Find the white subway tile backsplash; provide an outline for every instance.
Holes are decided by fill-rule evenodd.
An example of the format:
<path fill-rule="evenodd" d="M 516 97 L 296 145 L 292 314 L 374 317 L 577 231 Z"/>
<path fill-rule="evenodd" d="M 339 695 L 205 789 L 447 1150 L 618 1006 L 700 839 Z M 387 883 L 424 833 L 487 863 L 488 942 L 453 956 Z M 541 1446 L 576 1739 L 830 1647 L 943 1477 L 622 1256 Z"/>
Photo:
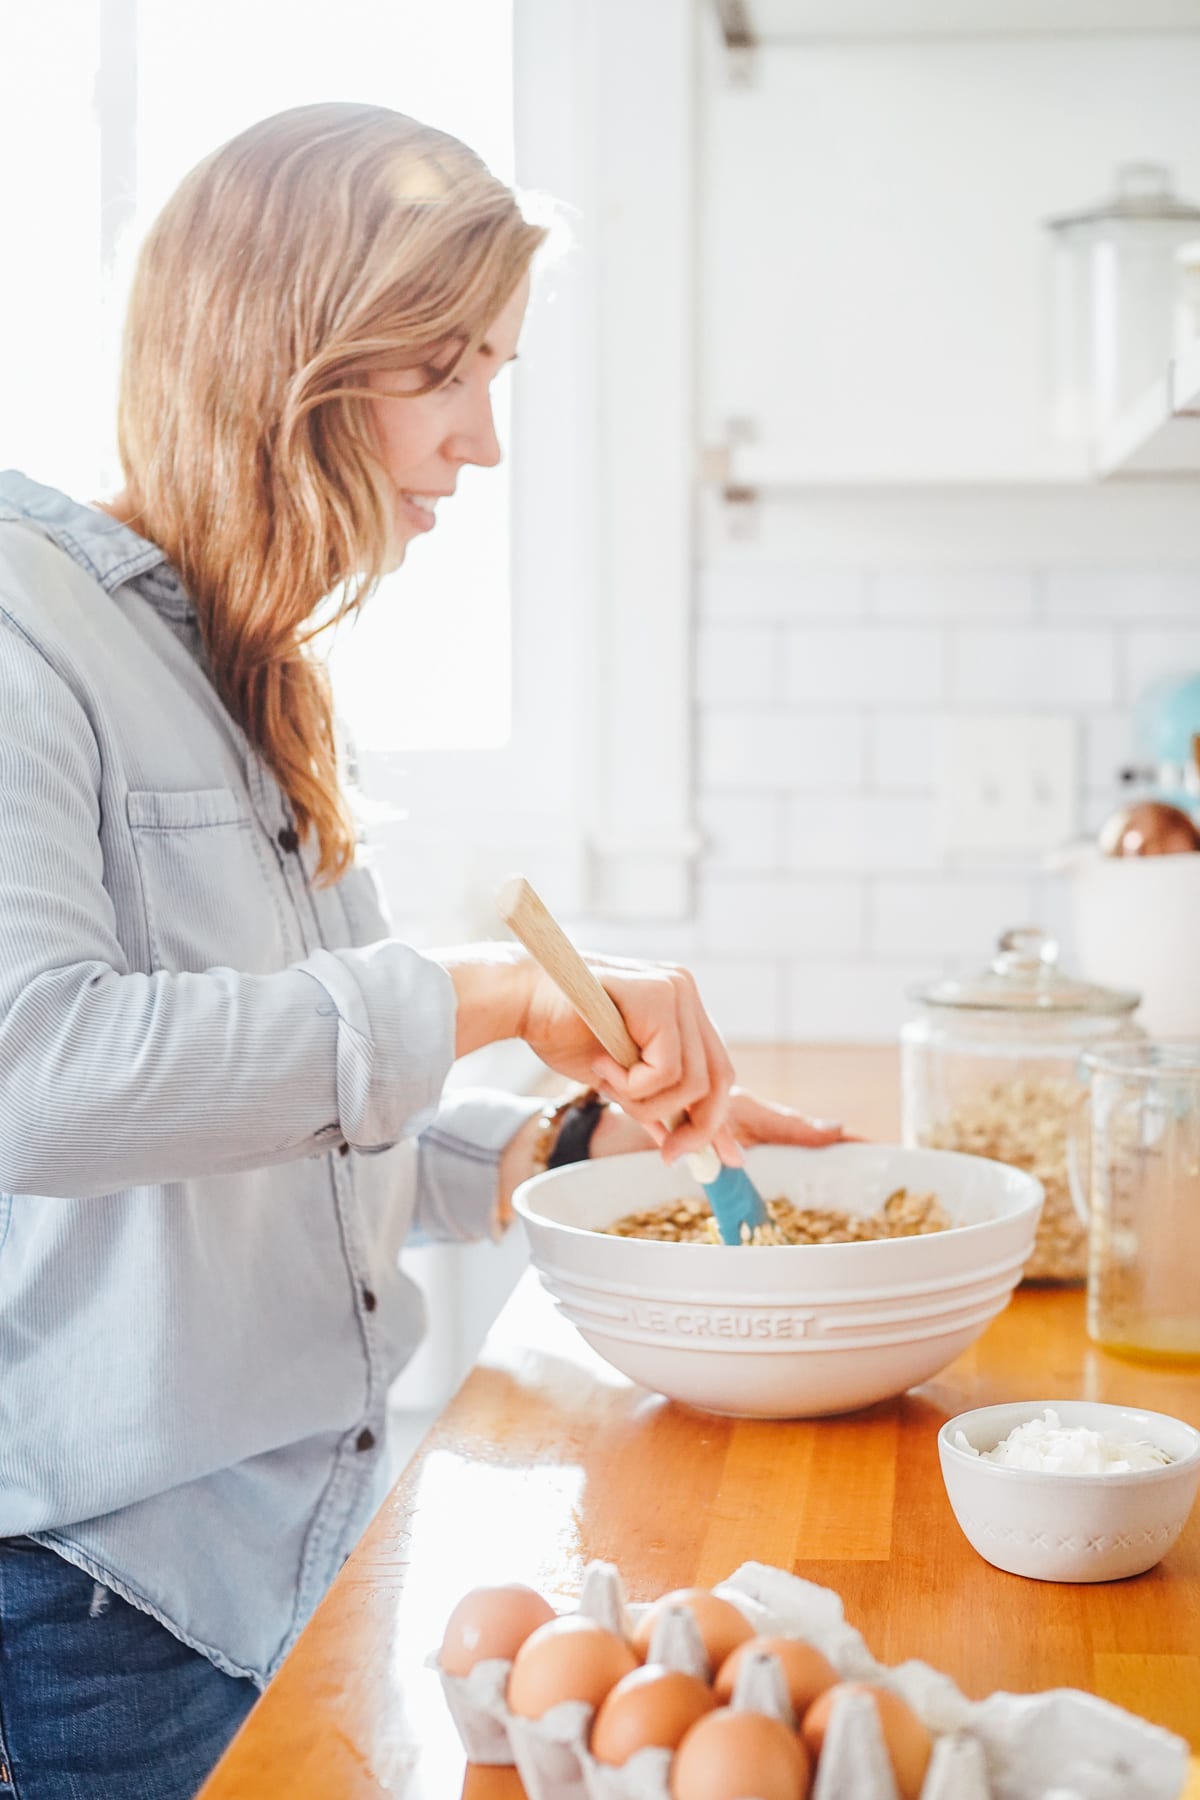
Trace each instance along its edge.
<path fill-rule="evenodd" d="M 1125 699 L 1135 703 L 1151 684 L 1165 677 L 1200 673 L 1200 629 L 1135 630 L 1129 633 L 1124 662 Z"/>
<path fill-rule="evenodd" d="M 785 620 L 807 618 L 851 619 L 861 617 L 865 609 L 866 575 L 861 569 L 809 569 L 789 561 L 769 562 L 748 557 L 714 562 L 700 573 L 700 608 L 702 616 L 717 620 Z"/>
<path fill-rule="evenodd" d="M 862 793 L 843 796 L 793 797 L 789 800 L 785 828 L 784 862 L 792 869 L 864 873 L 936 869 L 941 861 L 936 802 L 932 796 L 908 796 Z"/>
<path fill-rule="evenodd" d="M 785 657 L 785 690 L 791 702 L 818 701 L 828 705 L 835 702 L 863 705 L 891 701 L 914 703 L 940 700 L 943 692 L 944 640 L 937 629 L 868 625 L 861 628 L 792 627 L 787 633 Z"/>
<path fill-rule="evenodd" d="M 1052 620 L 1074 621 L 1200 619 L 1200 562 L 1196 566 L 1152 569 L 1115 569 L 1093 568 L 1048 570 L 1043 580 L 1047 616 Z"/>
<path fill-rule="evenodd" d="M 1137 762 L 1131 714 L 1126 710 L 1097 712 L 1085 716 L 1083 723 L 1083 748 L 1082 775 L 1085 785 L 1094 788 L 1118 787 L 1120 770 Z"/>
<path fill-rule="evenodd" d="M 720 954 L 813 955 L 825 952 L 857 953 L 862 945 L 862 884 L 851 880 L 801 880 L 786 876 L 753 878 L 712 875 L 702 885 L 699 908 L 702 951 Z"/>
<path fill-rule="evenodd" d="M 868 722 L 869 759 L 874 787 L 884 790 L 934 789 L 939 781 L 945 753 L 945 717 L 936 711 L 899 711 L 882 709 L 873 713 Z"/>
<path fill-rule="evenodd" d="M 855 711 L 776 710 L 712 708 L 703 709 L 697 723 L 697 752 L 700 787 L 710 790 L 740 790 L 845 789 L 857 786 L 863 777 L 862 726 Z"/>
<path fill-rule="evenodd" d="M 661 956 L 677 954 L 694 966 L 711 1011 L 735 1039 L 890 1040 L 910 1010 L 906 989 L 948 964 L 983 963 L 1000 931 L 1028 920 L 1059 933 L 1071 966 L 1072 888 L 1035 850 L 949 852 L 941 837 L 937 797 L 946 773 L 953 721 L 988 711 L 1067 721 L 1079 746 L 1078 824 L 1093 833 L 1125 795 L 1118 772 L 1135 761 L 1131 705 L 1155 679 L 1200 670 L 1200 538 L 1189 524 L 1191 499 L 1146 487 L 1102 496 L 807 496 L 803 504 L 761 502 L 755 539 L 740 544 L 710 530 L 696 641 L 696 820 L 702 836 L 695 919 L 643 940 Z M 1147 543 L 1162 560 L 1144 561 Z"/>
<path fill-rule="evenodd" d="M 603 954 L 660 962 L 682 963 L 690 967 L 700 944 L 700 927 L 697 918 L 685 920 L 628 920 L 588 914 L 564 913 L 561 921 L 569 937 L 584 953 Z"/>
<path fill-rule="evenodd" d="M 996 703 L 1023 706 L 1111 705 L 1116 697 L 1116 650 L 1113 632 L 1101 629 L 1021 628 L 986 628 L 957 631 L 950 653 L 950 694 L 958 703 Z"/>
<path fill-rule="evenodd" d="M 892 1042 L 913 1008 L 907 989 L 935 972 L 922 960 L 884 964 L 848 959 L 844 961 L 794 962 L 788 967 L 785 1015 L 787 1038 L 800 1042 Z M 842 1123 L 852 1131 L 856 1122 L 852 1109 L 848 1107 Z"/>
<path fill-rule="evenodd" d="M 705 842 L 701 855 L 703 869 L 713 872 L 768 872 L 780 869 L 785 800 L 778 794 L 709 793 L 700 795 L 696 810 L 697 823 Z"/>
<path fill-rule="evenodd" d="M 702 957 L 690 960 L 688 965 L 695 976 L 704 1005 L 727 1042 L 771 1042 L 780 1040 L 785 1030 L 785 988 L 783 962 L 756 959 Z"/>
<path fill-rule="evenodd" d="M 875 584 L 875 614 L 882 619 L 950 619 L 958 621 L 978 621 L 990 619 L 1029 620 L 1035 611 L 1035 582 L 1032 572 L 1019 569 L 972 570 L 917 570 L 897 569 L 880 571 Z"/>
<path fill-rule="evenodd" d="M 975 956 L 982 968 L 1001 932 L 1034 919 L 1033 882 L 1019 879 L 981 879 L 944 876 L 917 880 L 883 879 L 874 886 L 869 948 L 883 957 L 926 955 L 936 967 L 941 960 Z"/>
<path fill-rule="evenodd" d="M 1075 927 L 1076 892 L 1072 879 L 1060 871 L 1041 871 L 1034 879 L 1034 916 L 1038 924 L 1058 944 L 1060 965 L 1070 974 L 1076 972 Z"/>
<path fill-rule="evenodd" d="M 775 697 L 779 679 L 779 661 L 777 649 L 777 628 L 770 625 L 718 625 L 703 622 L 698 629 L 696 647 L 696 696 L 701 703 L 769 702 Z"/>

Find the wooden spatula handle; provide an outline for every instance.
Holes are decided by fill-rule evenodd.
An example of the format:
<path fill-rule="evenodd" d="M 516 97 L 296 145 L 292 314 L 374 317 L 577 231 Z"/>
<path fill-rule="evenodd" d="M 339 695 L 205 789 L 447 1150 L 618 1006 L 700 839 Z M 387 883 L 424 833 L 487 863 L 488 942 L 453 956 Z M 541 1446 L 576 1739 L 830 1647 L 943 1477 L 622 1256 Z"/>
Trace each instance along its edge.
<path fill-rule="evenodd" d="M 514 877 L 501 888 L 496 899 L 500 915 L 532 957 L 560 988 L 607 1051 L 625 1069 L 633 1067 L 640 1059 L 640 1051 L 629 1033 L 615 1003 L 525 877 Z"/>
<path fill-rule="evenodd" d="M 625 1069 L 633 1067 L 640 1059 L 640 1051 L 629 1033 L 615 1003 L 526 879 L 514 876 L 497 893 L 497 907 L 502 918 L 529 953 L 559 987 L 606 1050 Z M 721 1173 L 721 1162 L 714 1149 L 708 1146 L 684 1159 L 695 1179 L 705 1186 L 714 1182 Z M 663 1122 L 673 1131 L 685 1116 L 681 1113 Z"/>

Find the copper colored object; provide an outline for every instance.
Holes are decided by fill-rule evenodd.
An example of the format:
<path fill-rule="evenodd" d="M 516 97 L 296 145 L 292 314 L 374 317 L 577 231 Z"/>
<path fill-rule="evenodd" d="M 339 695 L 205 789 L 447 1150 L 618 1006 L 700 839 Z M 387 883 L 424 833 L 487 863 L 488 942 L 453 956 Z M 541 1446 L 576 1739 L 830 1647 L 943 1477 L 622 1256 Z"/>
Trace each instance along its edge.
<path fill-rule="evenodd" d="M 1120 809 L 1106 820 L 1099 835 L 1099 847 L 1105 854 L 1113 856 L 1142 856 L 1185 853 L 1200 851 L 1200 831 L 1186 812 L 1166 803 L 1145 801 Z"/>

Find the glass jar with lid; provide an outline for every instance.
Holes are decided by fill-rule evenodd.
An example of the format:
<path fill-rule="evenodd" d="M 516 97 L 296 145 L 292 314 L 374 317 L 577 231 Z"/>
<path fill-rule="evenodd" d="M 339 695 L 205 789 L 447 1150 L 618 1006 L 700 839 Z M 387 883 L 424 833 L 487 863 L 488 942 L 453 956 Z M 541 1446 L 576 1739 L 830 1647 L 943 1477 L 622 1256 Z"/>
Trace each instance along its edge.
<path fill-rule="evenodd" d="M 1144 1037 L 1133 1019 L 1139 995 L 1073 979 L 1058 966 L 1058 945 L 1042 931 L 1029 926 L 1004 933 L 991 964 L 970 977 L 944 976 L 912 990 L 920 1010 L 901 1031 L 903 1136 L 906 1145 L 944 1148 L 989 1157 L 1027 1170 L 1043 1182 L 1046 1200 L 1025 1279 L 1062 1282 L 1083 1280 L 1087 1272 L 1087 1239 L 1071 1198 L 1066 1170 L 1069 1120 L 1087 1086 L 1080 1068 L 1081 1053 L 1103 1043 Z"/>
<path fill-rule="evenodd" d="M 1200 207 L 1174 193 L 1170 171 L 1160 164 L 1137 162 L 1119 166 L 1115 194 L 1107 201 L 1048 221 L 1054 245 L 1055 424 L 1062 435 L 1084 439 L 1103 429 L 1124 409 L 1165 376 L 1173 349 L 1180 276 L 1175 254 L 1184 243 L 1200 234 Z"/>

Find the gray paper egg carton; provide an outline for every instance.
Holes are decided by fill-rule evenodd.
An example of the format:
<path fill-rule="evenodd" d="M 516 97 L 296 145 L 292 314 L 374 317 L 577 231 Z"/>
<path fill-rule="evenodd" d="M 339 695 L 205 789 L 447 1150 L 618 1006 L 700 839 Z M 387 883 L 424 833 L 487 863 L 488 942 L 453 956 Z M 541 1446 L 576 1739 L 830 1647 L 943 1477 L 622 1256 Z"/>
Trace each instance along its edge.
<path fill-rule="evenodd" d="M 919 1660 L 889 1667 L 874 1660 L 860 1633 L 847 1624 L 839 1595 L 768 1565 L 747 1562 L 713 1591 L 735 1604 L 759 1635 L 793 1636 L 812 1644 L 827 1657 L 843 1680 L 878 1682 L 903 1698 L 935 1735 L 934 1751 L 919 1800 L 1178 1800 L 1186 1780 L 1188 1748 L 1182 1739 L 1091 1695 L 1067 1688 L 1034 1695 L 994 1694 L 982 1702 L 970 1702 L 948 1677 Z M 597 1764 L 586 1748 L 593 1709 L 577 1702 L 562 1703 L 536 1722 L 513 1717 L 505 1703 L 509 1662 L 481 1662 L 467 1678 L 440 1677 L 468 1757 L 475 1762 L 516 1764 L 530 1800 L 669 1800 L 670 1753 L 654 1747 L 640 1751 L 619 1769 Z M 811 1800 L 899 1800 L 873 1701 L 867 1695 L 846 1695 L 833 1707 Z M 647 1607 L 625 1607 L 617 1569 L 596 1561 L 586 1569 L 578 1611 L 623 1634 Z M 709 1671 L 692 1614 L 673 1608 L 659 1621 L 648 1660 L 702 1675 Z M 795 1725 L 779 1663 L 766 1656 L 747 1660 L 730 1704 L 773 1714 Z"/>

